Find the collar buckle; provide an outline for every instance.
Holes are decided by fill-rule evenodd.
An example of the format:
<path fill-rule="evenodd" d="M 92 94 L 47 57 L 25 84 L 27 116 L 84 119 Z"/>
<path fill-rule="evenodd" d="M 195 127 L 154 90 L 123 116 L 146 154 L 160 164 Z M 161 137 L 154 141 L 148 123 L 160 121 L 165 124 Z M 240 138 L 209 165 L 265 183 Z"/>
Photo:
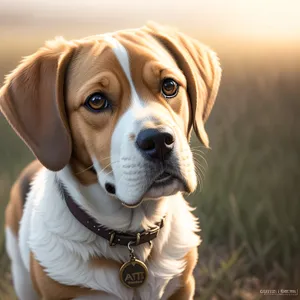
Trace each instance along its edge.
<path fill-rule="evenodd" d="M 112 231 L 109 233 L 110 237 L 109 242 L 109 246 L 112 247 L 116 246 L 116 243 L 114 243 L 114 240 L 116 233 L 115 231 Z"/>
<path fill-rule="evenodd" d="M 139 231 L 136 235 L 136 240 L 135 245 L 138 246 L 140 242 L 141 233 L 140 235 Z"/>

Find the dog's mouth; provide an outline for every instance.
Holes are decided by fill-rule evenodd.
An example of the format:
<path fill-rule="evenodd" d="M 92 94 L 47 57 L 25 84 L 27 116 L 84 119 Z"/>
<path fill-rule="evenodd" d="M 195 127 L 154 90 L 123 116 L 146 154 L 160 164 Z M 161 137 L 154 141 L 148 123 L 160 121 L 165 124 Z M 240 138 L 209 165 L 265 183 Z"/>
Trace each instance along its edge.
<path fill-rule="evenodd" d="M 152 183 L 139 200 L 134 203 L 130 204 L 124 203 L 126 202 L 121 201 L 122 205 L 129 208 L 135 208 L 139 206 L 144 200 L 150 200 L 160 199 L 160 198 L 173 195 L 180 191 L 184 192 L 188 192 L 188 188 L 186 182 L 178 176 L 174 174 L 164 171 L 154 179 Z"/>
<path fill-rule="evenodd" d="M 153 185 L 158 184 L 166 183 L 168 180 L 169 182 L 169 180 L 174 178 L 174 176 L 167 172 L 164 172 L 161 174 L 154 180 Z"/>
<path fill-rule="evenodd" d="M 144 197 L 151 198 L 156 198 L 164 196 L 169 196 L 169 192 L 171 194 L 180 190 L 187 190 L 186 184 L 184 179 L 180 177 L 179 176 L 166 171 L 165 171 L 156 177 L 145 194 Z M 157 189 L 167 188 L 168 187 L 175 183 L 173 182 L 177 182 L 176 187 L 174 186 L 173 190 L 171 193 L 170 191 L 166 193 L 166 195 L 162 192 L 161 191 L 162 195 L 157 196 Z"/>

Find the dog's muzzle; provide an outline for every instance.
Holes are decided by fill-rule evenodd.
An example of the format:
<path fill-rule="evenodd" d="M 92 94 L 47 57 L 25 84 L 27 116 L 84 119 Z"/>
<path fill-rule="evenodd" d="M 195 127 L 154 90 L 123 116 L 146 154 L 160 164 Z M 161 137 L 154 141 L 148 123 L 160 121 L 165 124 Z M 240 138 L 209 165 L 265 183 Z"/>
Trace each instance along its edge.
<path fill-rule="evenodd" d="M 134 146 L 139 153 L 134 153 L 137 155 L 138 163 L 133 159 L 126 163 L 124 174 L 128 176 L 128 180 L 123 178 L 125 183 L 119 187 L 106 181 L 105 188 L 108 193 L 114 195 L 119 198 L 124 206 L 132 208 L 139 206 L 144 199 L 160 199 L 161 197 L 173 195 L 179 191 L 189 192 L 185 177 L 181 174 L 180 167 L 176 154 L 175 135 L 171 128 L 162 126 L 154 128 L 144 128 L 138 133 L 134 143 Z M 135 178 L 133 181 L 132 176 Z"/>

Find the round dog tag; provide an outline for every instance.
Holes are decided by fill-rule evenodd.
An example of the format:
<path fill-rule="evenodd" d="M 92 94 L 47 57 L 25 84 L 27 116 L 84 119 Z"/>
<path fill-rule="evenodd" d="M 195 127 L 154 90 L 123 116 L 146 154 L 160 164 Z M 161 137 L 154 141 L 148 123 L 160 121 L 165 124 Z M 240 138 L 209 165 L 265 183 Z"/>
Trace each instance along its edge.
<path fill-rule="evenodd" d="M 135 258 L 125 263 L 124 263 L 120 269 L 120 279 L 123 284 L 124 285 L 129 288 L 137 288 L 143 285 L 145 282 L 148 276 L 148 269 L 146 265 L 141 261 Z"/>

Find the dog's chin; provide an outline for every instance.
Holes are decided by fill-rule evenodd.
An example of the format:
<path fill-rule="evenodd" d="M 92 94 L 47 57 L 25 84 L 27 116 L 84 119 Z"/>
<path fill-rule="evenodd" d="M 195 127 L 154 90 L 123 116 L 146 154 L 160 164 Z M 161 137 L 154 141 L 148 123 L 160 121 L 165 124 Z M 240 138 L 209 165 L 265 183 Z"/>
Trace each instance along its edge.
<path fill-rule="evenodd" d="M 173 195 L 181 191 L 182 192 L 188 192 L 185 183 L 181 180 L 180 179 L 169 174 L 163 174 L 157 178 L 152 184 L 146 192 L 140 197 L 138 201 L 131 203 L 130 204 L 125 202 L 120 199 L 122 203 L 125 207 L 132 208 L 138 207 L 143 201 L 148 200 L 160 200 L 161 198 Z"/>
<path fill-rule="evenodd" d="M 166 183 L 162 182 L 154 182 L 148 191 L 144 194 L 143 199 L 149 199 L 153 200 L 158 199 L 162 197 L 165 197 L 173 195 L 180 191 L 184 191 L 184 184 L 178 179 L 174 177 L 172 177 L 168 179 Z"/>

